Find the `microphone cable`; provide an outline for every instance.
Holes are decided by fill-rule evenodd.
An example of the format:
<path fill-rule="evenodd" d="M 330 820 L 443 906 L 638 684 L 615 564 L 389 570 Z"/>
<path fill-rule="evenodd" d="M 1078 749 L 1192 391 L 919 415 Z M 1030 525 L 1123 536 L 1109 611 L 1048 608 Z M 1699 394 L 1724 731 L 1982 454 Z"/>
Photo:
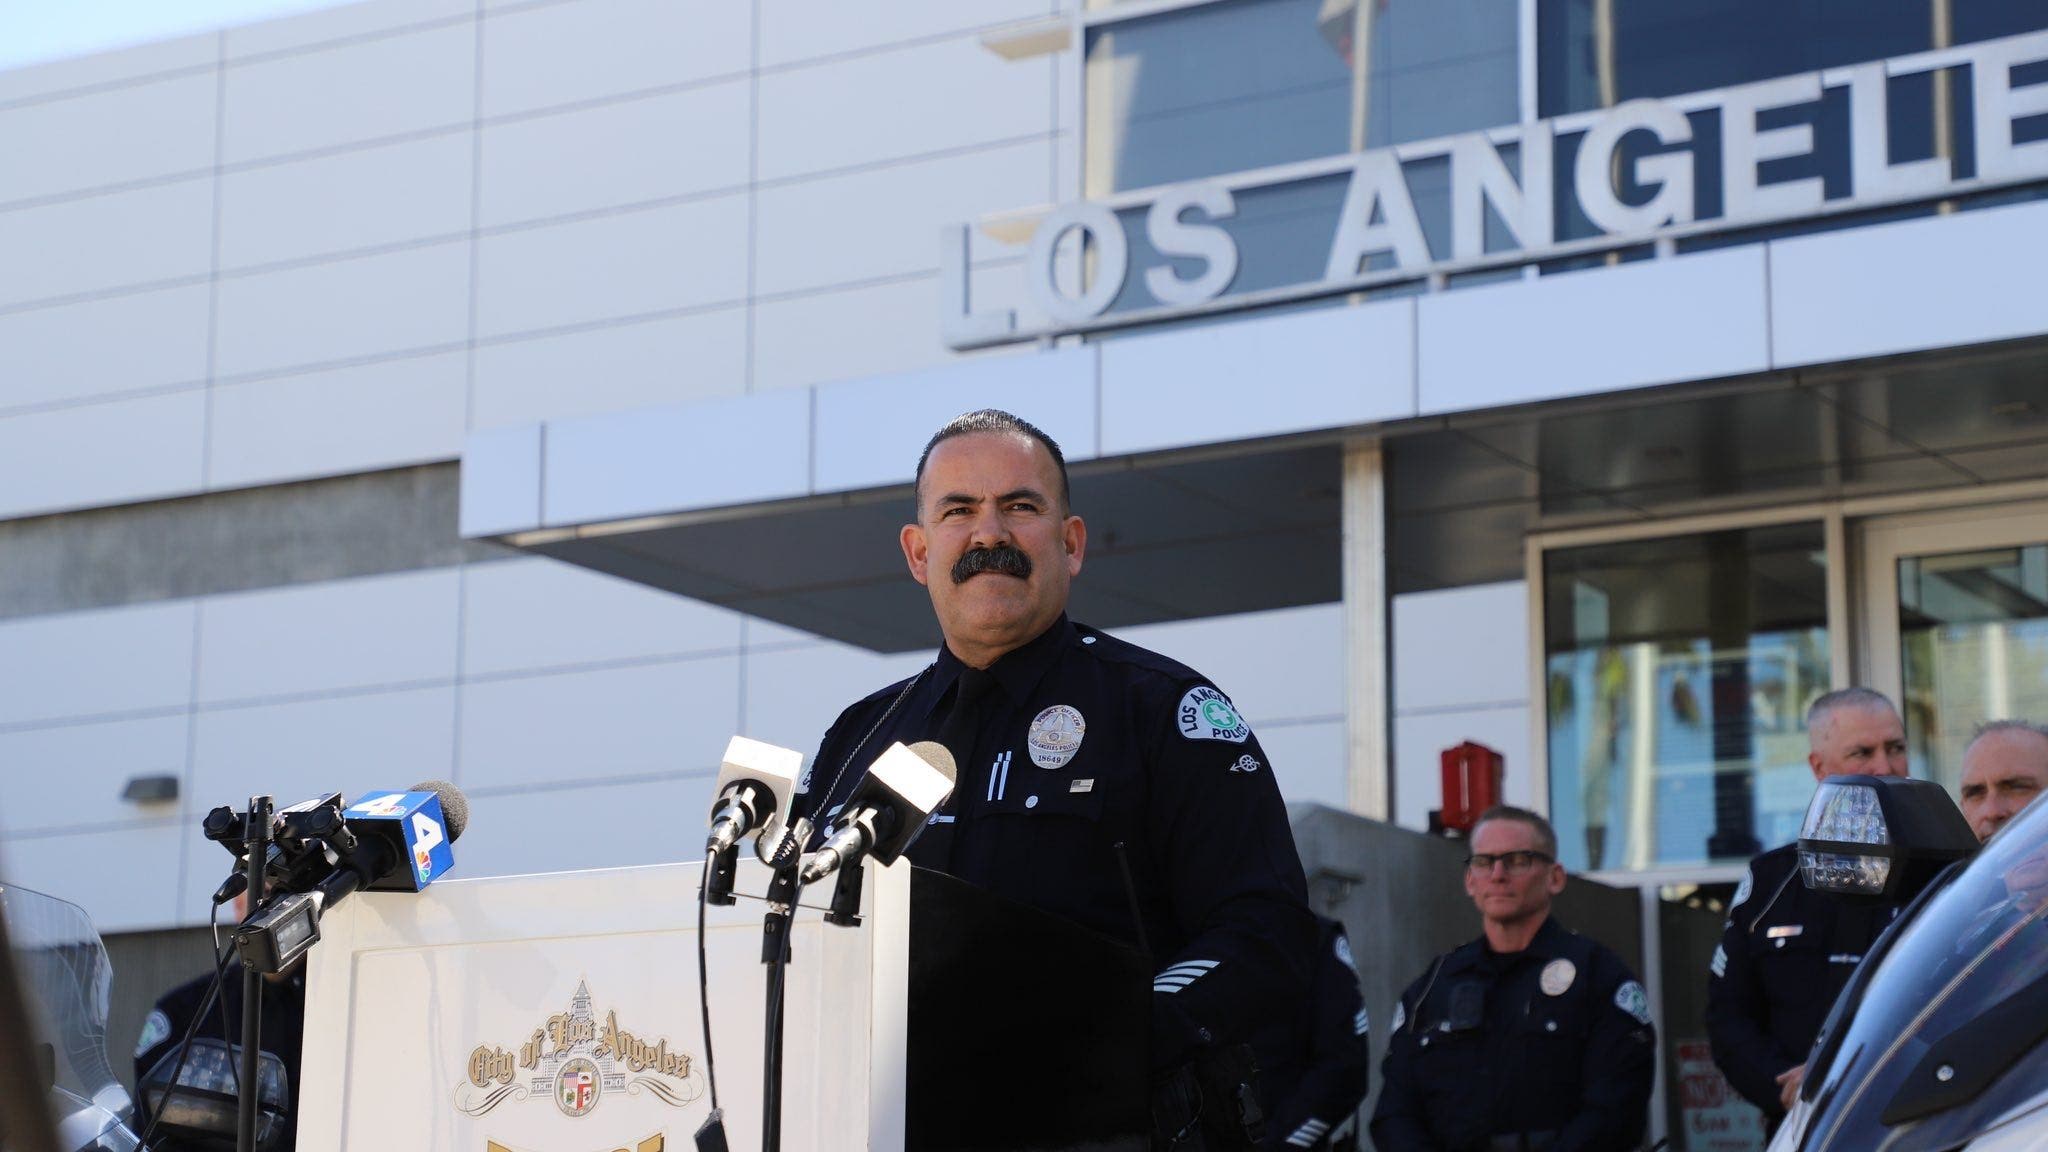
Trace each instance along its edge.
<path fill-rule="evenodd" d="M 179 1078 L 191 1051 L 191 1044 L 199 1024 L 216 1004 L 220 1005 L 223 1035 L 227 1035 L 224 1000 L 220 995 L 226 970 L 235 954 L 231 940 L 227 947 L 217 952 L 213 978 L 198 1010 L 193 1016 L 179 1042 L 179 1055 L 170 1075 L 163 1097 L 156 1108 L 151 1109 L 151 1119 L 139 1142 L 141 1148 L 148 1149 L 165 1112 L 164 1106 L 181 1087 Z M 218 943 L 218 904 L 210 912 L 210 926 Z M 146 1104 L 147 1100 L 146 1089 L 138 1086 Z M 239 1092 L 238 1069 L 236 1073 Z"/>
<path fill-rule="evenodd" d="M 707 854 L 699 891 L 699 912 L 697 926 L 697 956 L 699 964 L 700 1007 L 707 1081 L 711 1104 L 710 1120 L 706 1124 L 723 1121 L 717 1093 L 713 1052 L 708 977 L 706 916 L 708 908 L 708 885 L 710 876 L 711 860 Z"/>
<path fill-rule="evenodd" d="M 226 1011 L 223 982 L 224 972 L 216 976 L 217 991 L 223 992 L 215 1000 L 222 1037 L 229 1044 L 234 1044 L 230 1037 L 234 1036 Z M 226 953 L 218 932 L 218 905 L 214 905 L 209 911 L 209 925 L 216 947 L 216 954 Z M 230 1061 L 230 1069 L 238 1100 L 242 1089 L 240 1078 L 240 1060 Z M 233 945 L 232 939 L 225 947 L 231 949 Z M 245 1003 L 243 1011 L 248 1011 Z"/>

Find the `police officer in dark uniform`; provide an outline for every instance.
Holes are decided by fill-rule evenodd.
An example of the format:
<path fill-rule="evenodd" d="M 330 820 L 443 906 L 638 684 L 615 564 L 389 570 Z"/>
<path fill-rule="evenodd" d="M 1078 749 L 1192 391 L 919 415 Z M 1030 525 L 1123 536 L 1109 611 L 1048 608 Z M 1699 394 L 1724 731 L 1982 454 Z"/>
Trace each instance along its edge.
<path fill-rule="evenodd" d="M 1293 1087 L 1304 1045 L 1298 1026 L 1316 932 L 1298 856 L 1269 761 L 1249 726 L 1212 682 L 1181 664 L 1069 620 L 1064 613 L 1071 580 L 1082 567 L 1086 526 L 1070 512 L 1064 458 L 1046 434 L 1011 414 L 987 410 L 957 418 L 934 435 L 919 463 L 917 521 L 901 529 L 901 544 L 912 576 L 927 587 L 946 643 L 926 670 L 850 706 L 829 730 L 807 778 L 805 806 L 825 834 L 868 765 L 892 742 L 936 738 L 954 753 L 959 772 L 951 798 L 907 854 L 911 860 L 1149 950 L 1154 959 L 1152 1054 L 1155 1076 L 1165 1081 L 1206 1061 L 1231 1060 L 1248 1045 L 1260 1071 L 1257 1091 L 1230 1102 L 1230 1123 L 1260 1138 L 1264 1113 Z M 1203 1123 L 1221 1122 L 1212 1106 Z"/>
<path fill-rule="evenodd" d="M 1622 1152 L 1640 1147 L 1654 1078 L 1655 1036 L 1643 987 L 1614 952 L 1561 926 L 1549 913 L 1551 899 L 1565 885 L 1565 870 L 1555 862 L 1555 833 L 1541 815 L 1500 806 L 1483 814 L 1473 832 L 1464 885 L 1482 914 L 1482 937 L 1439 958 L 1403 993 L 1395 1015 L 1371 1132 L 1378 1152 Z"/>
<path fill-rule="evenodd" d="M 1710 963 L 1706 1021 L 1715 1061 L 1736 1091 L 1764 1112 L 1768 1130 L 1774 1132 L 1800 1089 L 1806 1057 L 1834 1001 L 1880 933 L 1898 913 L 1898 906 L 1857 903 L 1806 889 L 1799 876 L 1796 843 L 1770 850 L 1754 858 L 1732 901 L 1722 937 Z M 1907 756 L 1903 726 L 1889 699 L 1869 689 L 1849 688 L 1823 695 L 1808 709 L 1809 765 L 1817 781 L 1839 774 L 1907 775 Z"/>
<path fill-rule="evenodd" d="M 303 969 L 262 980 L 261 1050 L 277 1057 L 285 1069 L 289 1095 L 289 1107 L 279 1148 L 291 1149 L 295 1144 L 305 1000 Z M 159 998 L 145 1020 L 134 1055 L 136 1132 L 145 1132 L 149 1125 L 148 1103 L 142 1088 L 143 1081 L 157 1064 L 177 1052 L 186 1030 L 206 1002 L 213 977 L 209 974 L 175 987 Z M 243 986 L 240 969 L 232 966 L 223 980 L 219 1001 L 207 1008 L 192 1037 L 221 1039 L 234 1046 L 241 1043 Z M 150 1146 L 158 1152 L 180 1152 L 181 1143 L 160 1133 Z M 222 1024 L 224 1002 L 226 1033 Z"/>
<path fill-rule="evenodd" d="M 1310 1046 L 1305 1069 L 1292 1095 L 1277 1106 L 1271 1128 L 1284 1148 L 1323 1152 L 1356 1152 L 1358 1112 L 1370 1088 L 1370 1022 L 1359 984 L 1359 975 L 1343 925 L 1334 919 L 1318 917 L 1321 933 L 1308 1008 L 1307 1032 Z"/>

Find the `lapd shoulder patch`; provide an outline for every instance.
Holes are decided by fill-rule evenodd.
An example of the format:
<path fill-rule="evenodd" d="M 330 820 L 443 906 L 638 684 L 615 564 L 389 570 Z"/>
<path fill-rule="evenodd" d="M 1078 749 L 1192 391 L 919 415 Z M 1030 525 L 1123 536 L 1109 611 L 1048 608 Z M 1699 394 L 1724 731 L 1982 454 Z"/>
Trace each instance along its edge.
<path fill-rule="evenodd" d="M 139 1058 L 171 1036 L 171 1025 L 168 1016 L 160 1009 L 154 1009 L 149 1013 L 144 1022 L 136 1046 L 135 1057 Z"/>
<path fill-rule="evenodd" d="M 1177 722 L 1182 735 L 1191 740 L 1210 739 L 1242 744 L 1252 732 L 1230 702 L 1218 689 L 1204 685 L 1190 690 L 1182 697 L 1178 707 Z"/>
<path fill-rule="evenodd" d="M 1645 990 L 1639 982 L 1631 980 L 1622 983 L 1617 989 L 1614 1002 L 1617 1007 L 1643 1025 L 1648 1025 L 1652 1022 Z"/>
<path fill-rule="evenodd" d="M 1347 969 L 1357 976 L 1358 971 L 1353 953 L 1346 935 L 1341 932 L 1335 935 L 1334 950 L 1335 958 Z"/>
<path fill-rule="evenodd" d="M 1752 894 L 1754 884 L 1753 869 L 1746 870 L 1733 896 L 1729 908 L 1730 912 L 1747 901 Z"/>

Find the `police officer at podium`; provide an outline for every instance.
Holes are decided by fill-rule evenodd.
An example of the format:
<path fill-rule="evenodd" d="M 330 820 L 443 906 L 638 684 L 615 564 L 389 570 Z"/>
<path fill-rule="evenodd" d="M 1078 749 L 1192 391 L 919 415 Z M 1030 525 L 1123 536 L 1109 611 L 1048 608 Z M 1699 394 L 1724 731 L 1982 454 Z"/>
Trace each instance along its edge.
<path fill-rule="evenodd" d="M 1291 1087 L 1307 1046 L 1298 1029 L 1316 935 L 1300 862 L 1268 756 L 1227 695 L 1199 672 L 1066 617 L 1070 583 L 1083 569 L 1087 527 L 1071 510 L 1064 456 L 1046 433 L 1010 413 L 984 409 L 952 420 L 931 438 L 917 467 L 916 520 L 901 529 L 899 541 L 911 575 L 927 588 L 945 642 L 928 668 L 849 706 L 828 731 L 806 782 L 806 810 L 827 833 L 866 768 L 890 742 L 936 739 L 953 752 L 959 771 L 951 798 L 907 854 L 911 860 L 1145 949 L 1153 957 L 1152 1036 L 1157 1144 L 1185 1148 L 1254 1147 L 1266 1140 L 1265 1115 Z"/>

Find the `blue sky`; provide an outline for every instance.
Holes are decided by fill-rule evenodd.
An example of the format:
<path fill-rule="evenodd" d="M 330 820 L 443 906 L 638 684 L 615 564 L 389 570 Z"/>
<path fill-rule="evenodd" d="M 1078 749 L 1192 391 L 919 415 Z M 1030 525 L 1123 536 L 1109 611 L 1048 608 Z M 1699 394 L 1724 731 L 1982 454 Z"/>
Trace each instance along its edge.
<path fill-rule="evenodd" d="M 343 0 L 0 0 L 0 70 L 223 28 L 312 9 L 338 6 Z"/>

